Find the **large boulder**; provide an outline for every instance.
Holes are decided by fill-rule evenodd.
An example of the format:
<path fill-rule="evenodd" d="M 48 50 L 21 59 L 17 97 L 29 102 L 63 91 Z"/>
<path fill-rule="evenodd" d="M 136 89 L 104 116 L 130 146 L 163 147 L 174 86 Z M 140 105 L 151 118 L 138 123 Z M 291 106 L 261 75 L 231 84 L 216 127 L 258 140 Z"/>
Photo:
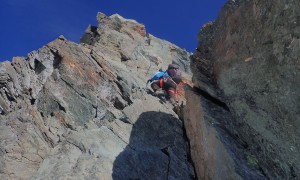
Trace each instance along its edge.
<path fill-rule="evenodd" d="M 230 1 L 225 5 L 216 21 L 206 24 L 199 33 L 199 45 L 192 57 L 191 66 L 194 74 L 193 81 L 202 96 L 206 93 L 210 96 L 211 101 L 217 100 L 225 103 L 233 118 L 222 117 L 222 121 L 216 120 L 227 130 L 225 134 L 237 140 L 238 144 L 244 149 L 241 156 L 237 153 L 231 153 L 227 151 L 232 160 L 237 156 L 245 159 L 246 165 L 260 174 L 267 179 L 299 179 L 300 166 L 298 162 L 300 158 L 299 143 L 300 131 L 300 63 L 299 59 L 300 45 L 300 11 L 299 13 L 300 2 L 295 0 L 288 1 L 273 1 L 269 0 L 263 1 L 255 0 L 251 1 L 240 0 L 236 1 Z M 211 124 L 207 127 L 203 127 L 210 118 L 198 119 L 191 120 L 207 130 L 211 128 L 215 129 Z M 189 101 L 188 107 L 198 106 L 202 107 L 199 102 Z M 233 173 L 237 173 L 245 179 L 250 177 L 234 169 Z M 212 166 L 205 170 L 213 178 L 215 172 L 211 171 Z M 219 158 L 217 152 L 213 157 L 223 162 L 224 157 Z M 191 151 L 204 151 L 202 146 Z M 194 141 L 197 136 L 194 134 L 189 137 Z M 235 162 L 233 167 L 239 167 L 242 165 Z M 205 112 L 202 116 L 207 117 L 209 112 Z M 221 137 L 212 133 L 210 136 Z M 218 141 L 223 145 L 227 143 Z M 203 138 L 206 136 L 197 135 Z M 199 169 L 198 173 L 203 173 Z M 202 142 L 198 139 L 197 143 Z"/>

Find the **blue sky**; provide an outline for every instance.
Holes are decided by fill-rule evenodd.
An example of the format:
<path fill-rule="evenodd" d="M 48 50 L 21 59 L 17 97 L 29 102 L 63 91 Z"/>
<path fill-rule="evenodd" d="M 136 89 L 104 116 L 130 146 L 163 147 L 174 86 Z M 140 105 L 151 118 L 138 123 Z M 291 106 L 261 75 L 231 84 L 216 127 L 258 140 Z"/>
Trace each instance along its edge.
<path fill-rule="evenodd" d="M 25 56 L 30 52 L 38 49 L 55 39 L 60 35 L 64 35 L 68 39 L 77 43 L 89 24 L 96 25 L 96 16 L 97 12 L 102 12 L 109 16 L 113 14 L 117 13 L 126 18 L 135 20 L 145 25 L 148 32 L 159 38 L 167 40 L 191 52 L 196 48 L 197 42 L 196 37 L 200 29 L 203 24 L 216 18 L 222 6 L 225 4 L 226 0 L 192 0 L 188 1 L 176 0 L 154 0 L 150 1 L 134 0 L 61 0 L 2 0 L 0 8 L 0 23 L 1 21 L 0 34 L 1 38 L 0 43 L 0 60 L 11 60 L 13 56 Z"/>

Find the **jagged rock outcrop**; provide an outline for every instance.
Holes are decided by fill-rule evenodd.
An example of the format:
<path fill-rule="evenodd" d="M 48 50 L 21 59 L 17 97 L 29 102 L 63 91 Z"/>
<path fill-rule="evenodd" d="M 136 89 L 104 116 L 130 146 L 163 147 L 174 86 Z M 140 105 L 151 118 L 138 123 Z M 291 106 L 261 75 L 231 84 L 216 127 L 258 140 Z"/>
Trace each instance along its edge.
<path fill-rule="evenodd" d="M 185 69 L 187 78 L 191 73 L 189 67 L 189 53 L 173 44 L 150 35 L 151 41 L 147 39 L 145 26 L 133 20 L 127 20 L 118 15 L 108 17 L 100 12 L 97 17 L 99 27 L 89 26 L 81 40 L 81 44 L 76 44 L 67 40 L 62 36 L 38 50 L 30 53 L 27 58 L 19 57 L 13 58 L 12 62 L 4 62 L 0 64 L 0 105 L 1 109 L 0 122 L 0 179 L 138 179 L 193 179 L 195 175 L 189 157 L 189 151 L 183 129 L 183 125 L 168 103 L 161 103 L 158 98 L 150 95 L 146 90 L 146 81 L 161 67 L 166 68 L 169 63 L 175 62 Z"/>
<path fill-rule="evenodd" d="M 300 126 L 300 65 L 299 55 L 300 49 L 300 14 L 299 10 L 300 2 L 295 0 L 287 1 L 232 0 L 225 5 L 215 22 L 206 24 L 199 33 L 199 45 L 192 58 L 191 66 L 193 74 L 193 81 L 196 87 L 187 93 L 187 108 L 185 116 L 185 124 L 187 133 L 191 143 L 192 153 L 199 179 L 300 179 L 300 166 L 299 162 L 300 158 L 299 134 Z"/>

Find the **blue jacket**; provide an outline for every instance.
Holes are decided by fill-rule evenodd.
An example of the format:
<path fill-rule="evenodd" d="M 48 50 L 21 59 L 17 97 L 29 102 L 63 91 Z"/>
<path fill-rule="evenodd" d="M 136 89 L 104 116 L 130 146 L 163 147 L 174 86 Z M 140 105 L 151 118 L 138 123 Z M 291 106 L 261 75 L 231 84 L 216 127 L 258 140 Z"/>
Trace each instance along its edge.
<path fill-rule="evenodd" d="M 150 80 L 151 82 L 155 80 L 161 79 L 162 78 L 166 78 L 170 77 L 168 73 L 165 71 L 161 71 L 163 72 L 157 72 Z"/>

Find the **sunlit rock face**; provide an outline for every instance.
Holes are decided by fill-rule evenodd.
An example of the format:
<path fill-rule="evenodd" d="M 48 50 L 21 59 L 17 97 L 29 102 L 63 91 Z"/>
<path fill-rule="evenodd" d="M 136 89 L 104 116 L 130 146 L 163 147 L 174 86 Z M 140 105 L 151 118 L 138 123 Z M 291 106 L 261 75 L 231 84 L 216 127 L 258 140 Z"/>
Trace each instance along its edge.
<path fill-rule="evenodd" d="M 287 1 L 262 1 L 256 0 L 250 1 L 240 0 L 238 1 L 229 1 L 223 8 L 216 21 L 204 25 L 198 36 L 199 44 L 192 57 L 191 64 L 195 88 L 188 92 L 188 97 L 185 121 L 186 130 L 191 143 L 192 153 L 195 163 L 198 176 L 207 179 L 224 179 L 234 179 L 238 176 L 242 179 L 300 179 L 300 172 L 300 148 L 299 144 L 300 140 L 300 44 L 300 2 L 295 0 Z"/>
<path fill-rule="evenodd" d="M 10 62 L 0 63 L 0 179 L 171 179 L 195 179 L 195 174 L 189 158 L 189 148 L 186 141 L 183 128 L 183 123 L 173 111 L 169 103 L 161 102 L 157 97 L 150 95 L 146 88 L 146 82 L 161 66 L 164 70 L 170 62 L 178 63 L 187 78 L 191 75 L 189 53 L 173 44 L 147 33 L 145 26 L 133 20 L 129 20 L 117 15 L 107 16 L 99 12 L 97 16 L 98 26 L 89 26 L 78 44 L 69 41 L 62 36 L 39 49 L 30 53 L 25 57 L 16 57 Z"/>

